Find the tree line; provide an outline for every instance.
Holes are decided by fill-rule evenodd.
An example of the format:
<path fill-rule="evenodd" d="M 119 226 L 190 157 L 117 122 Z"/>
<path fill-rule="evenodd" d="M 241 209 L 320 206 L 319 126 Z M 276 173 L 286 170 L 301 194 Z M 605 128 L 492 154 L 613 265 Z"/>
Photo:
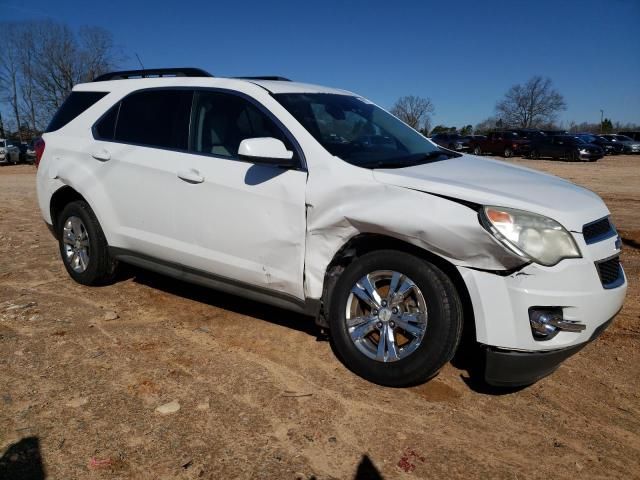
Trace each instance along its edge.
<path fill-rule="evenodd" d="M 556 130 L 561 128 L 557 123 L 558 114 L 566 109 L 566 103 L 563 96 L 554 88 L 551 79 L 540 76 L 534 76 L 525 83 L 512 86 L 495 105 L 495 114 L 474 126 L 466 125 L 459 128 L 454 126 L 438 125 L 432 128 L 432 118 L 435 108 L 431 99 L 414 96 L 402 96 L 389 111 L 413 128 L 428 136 L 443 133 L 458 133 L 462 135 L 481 134 L 498 129 L 511 128 Z M 579 123 L 571 122 L 566 129 L 571 132 L 609 133 L 621 130 L 635 130 L 640 129 L 638 125 L 632 123 L 622 124 L 618 122 L 613 123 L 611 119 L 606 118 L 600 123 Z"/>
<path fill-rule="evenodd" d="M 20 22 L 0 22 L 0 137 L 8 136 L 13 131 L 19 141 L 26 141 L 42 131 L 52 116 L 68 95 L 75 84 L 88 81 L 115 68 L 122 58 L 110 32 L 100 27 L 86 26 L 74 30 L 65 24 L 49 20 Z"/>

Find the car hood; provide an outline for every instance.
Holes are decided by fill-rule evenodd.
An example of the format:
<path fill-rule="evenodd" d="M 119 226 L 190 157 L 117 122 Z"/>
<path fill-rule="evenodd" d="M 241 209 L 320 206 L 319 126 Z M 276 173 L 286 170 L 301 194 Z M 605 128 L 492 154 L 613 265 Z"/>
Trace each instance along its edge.
<path fill-rule="evenodd" d="M 557 177 L 500 161 L 487 159 L 471 155 L 463 155 L 459 157 L 401 169 L 376 169 L 373 173 L 375 179 L 382 183 L 407 188 L 454 199 L 462 200 L 482 205 L 490 205 L 508 207 L 529 211 L 547 216 L 559 222 L 566 228 L 575 232 L 581 232 L 584 224 L 608 215 L 609 211 L 599 196 L 589 190 Z"/>

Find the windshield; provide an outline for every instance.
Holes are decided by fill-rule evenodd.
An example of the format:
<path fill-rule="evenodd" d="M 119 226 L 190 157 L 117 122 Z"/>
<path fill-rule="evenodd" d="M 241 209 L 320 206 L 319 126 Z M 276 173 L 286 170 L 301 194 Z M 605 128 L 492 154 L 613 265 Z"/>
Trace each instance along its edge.
<path fill-rule="evenodd" d="M 358 97 L 336 94 L 279 94 L 273 95 L 306 129 L 329 153 L 357 166 L 376 168 L 397 168 L 450 158 L 458 155 L 452 152 L 444 152 L 420 134 L 390 114 L 368 101 Z"/>
<path fill-rule="evenodd" d="M 632 141 L 634 140 L 629 137 L 624 135 L 615 135 L 615 138 L 619 141 Z"/>

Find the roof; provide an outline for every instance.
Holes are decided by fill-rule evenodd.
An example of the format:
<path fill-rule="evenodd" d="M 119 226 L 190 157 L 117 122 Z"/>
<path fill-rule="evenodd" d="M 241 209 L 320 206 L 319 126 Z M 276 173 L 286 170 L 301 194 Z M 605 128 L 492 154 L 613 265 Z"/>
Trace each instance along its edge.
<path fill-rule="evenodd" d="M 347 95 L 355 95 L 349 91 L 311 84 L 289 81 L 218 77 L 173 76 L 168 77 L 135 78 L 108 80 L 79 84 L 74 87 L 74 91 L 103 91 L 130 90 L 168 86 L 169 87 L 187 86 L 189 87 L 234 88 L 234 84 L 237 85 L 250 83 L 261 87 L 274 94 L 285 93 L 327 93 Z"/>
<path fill-rule="evenodd" d="M 284 82 L 280 81 L 252 80 L 252 82 L 262 87 L 275 94 L 282 93 L 328 93 L 348 95 L 354 95 L 353 93 L 345 90 L 322 86 L 314 84 L 310 84 L 298 82 L 288 81 Z"/>

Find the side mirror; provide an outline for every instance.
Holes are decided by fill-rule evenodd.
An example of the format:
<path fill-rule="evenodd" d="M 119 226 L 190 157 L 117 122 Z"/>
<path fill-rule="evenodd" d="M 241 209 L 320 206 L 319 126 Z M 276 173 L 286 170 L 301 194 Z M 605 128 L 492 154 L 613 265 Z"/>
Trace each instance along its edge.
<path fill-rule="evenodd" d="M 282 141 L 272 137 L 263 137 L 261 138 L 253 138 L 242 140 L 239 146 L 238 155 L 241 160 L 257 163 L 269 165 L 285 167 L 293 167 L 297 166 L 297 161 L 293 160 L 293 151 L 288 151 Z"/>

